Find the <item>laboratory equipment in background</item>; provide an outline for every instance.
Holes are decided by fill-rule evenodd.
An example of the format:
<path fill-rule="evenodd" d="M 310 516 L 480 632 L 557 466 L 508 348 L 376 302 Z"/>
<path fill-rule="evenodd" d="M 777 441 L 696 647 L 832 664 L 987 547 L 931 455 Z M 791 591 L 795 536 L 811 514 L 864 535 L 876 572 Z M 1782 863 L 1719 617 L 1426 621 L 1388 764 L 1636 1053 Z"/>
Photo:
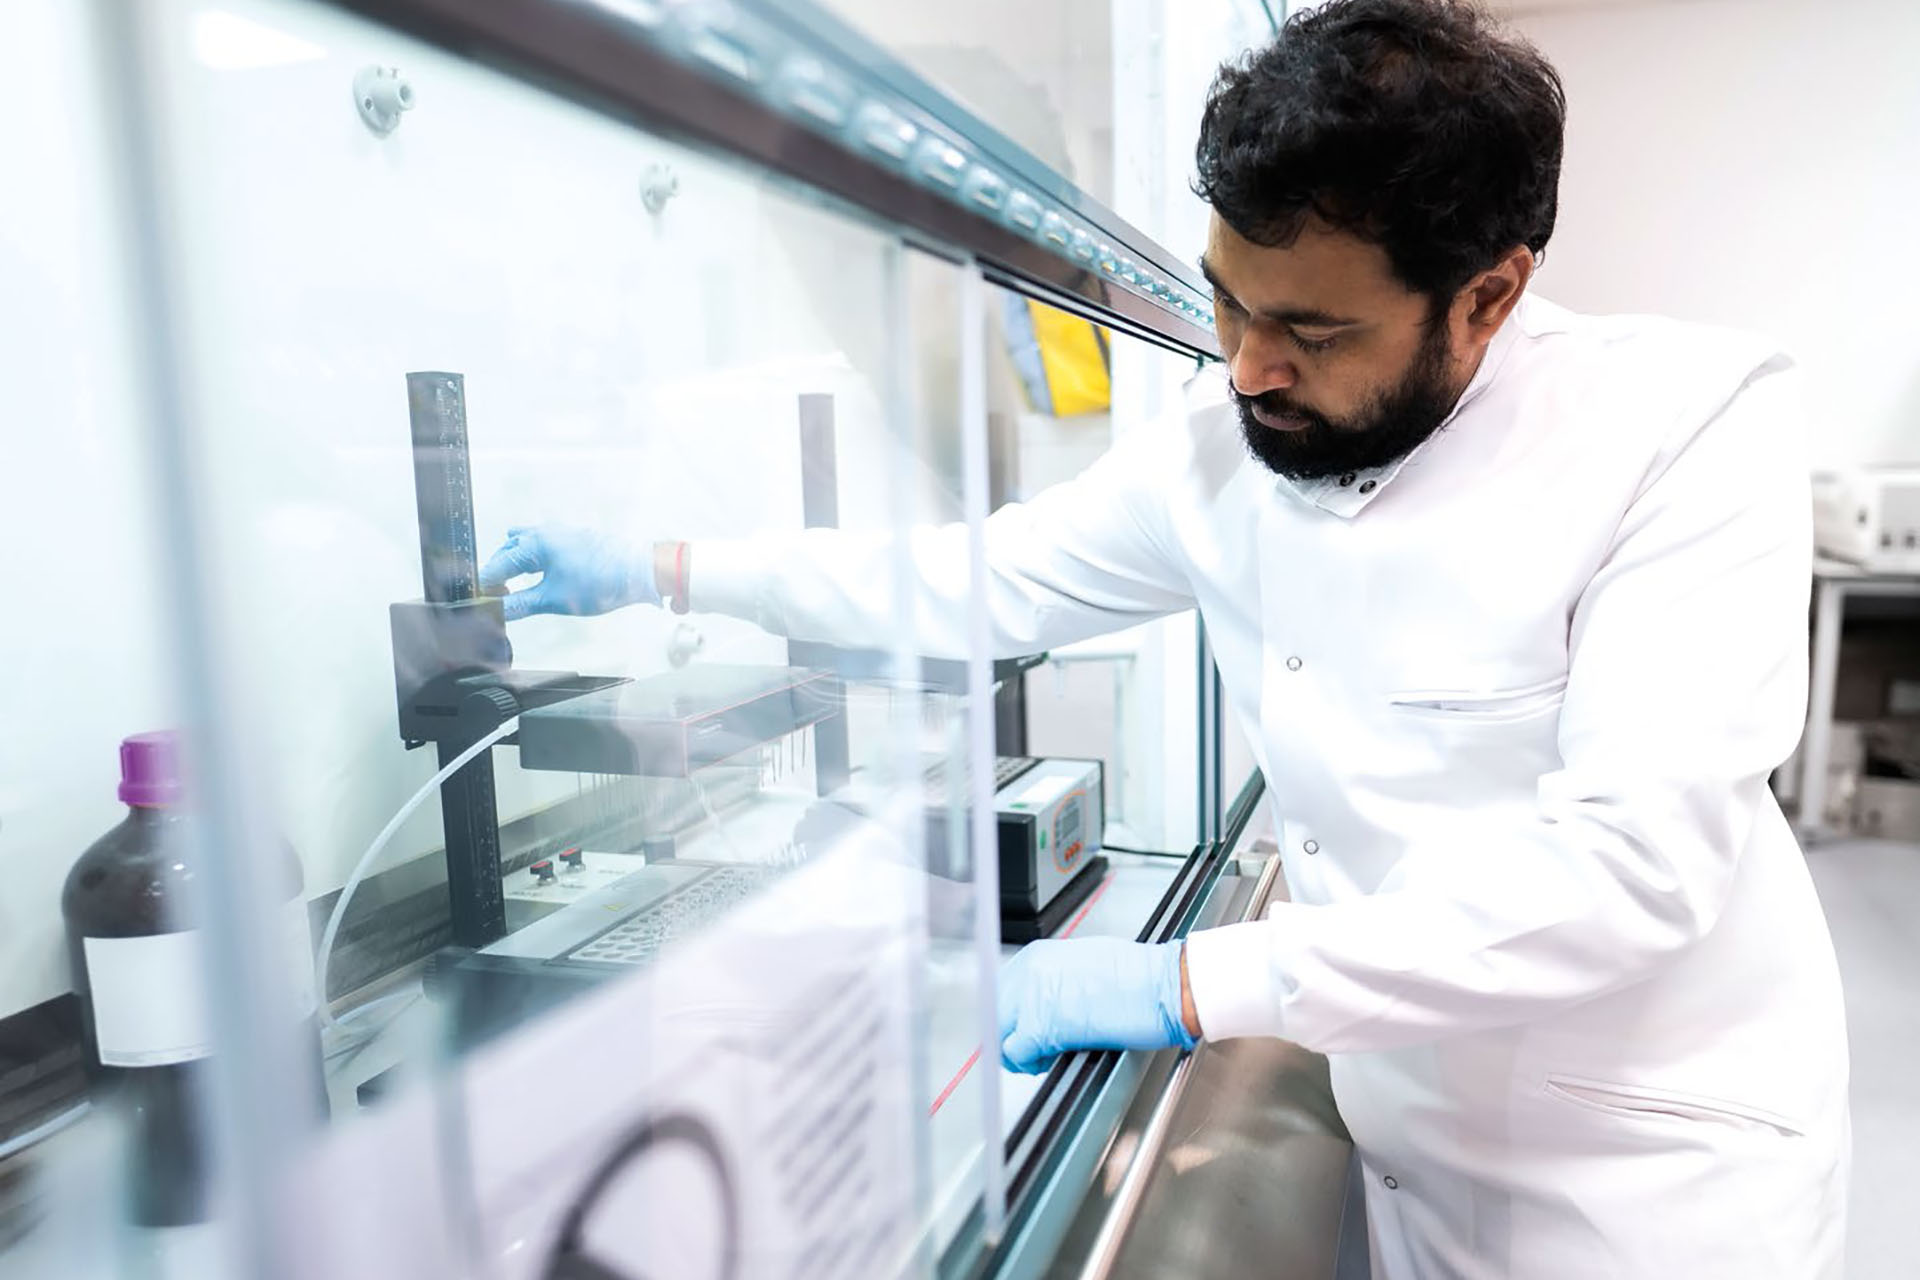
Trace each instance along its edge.
<path fill-rule="evenodd" d="M 1920 574 L 1920 467 L 1870 467 L 1815 475 L 1813 483 L 1815 545 L 1819 552 L 1877 574 Z"/>
<path fill-rule="evenodd" d="M 1853 798 L 1853 820 L 1855 833 L 1864 837 L 1913 843 L 1920 842 L 1920 778 L 1868 777 L 1860 780 Z"/>
<path fill-rule="evenodd" d="M 94 1102 L 118 1113 L 128 1127 L 124 1193 L 128 1220 L 141 1227 L 177 1227 L 204 1221 L 209 1216 L 211 1188 L 206 1060 L 215 1048 L 211 1013 L 197 988 L 205 943 L 194 921 L 196 860 L 189 837 L 178 737 L 168 731 L 129 736 L 120 746 L 119 798 L 128 806 L 127 817 L 84 851 L 69 872 L 62 899 L 75 984 L 81 1003 Z M 309 1093 L 324 1108 L 307 908 L 297 858 L 285 846 L 268 852 L 285 870 L 284 954 L 269 958 L 269 975 L 286 985 L 288 1023 L 301 1023 L 311 1078 Z"/>
<path fill-rule="evenodd" d="M 997 784 L 994 797 L 998 834 L 1003 939 L 1012 942 L 1030 941 L 1054 933 L 1095 889 L 1108 864 L 1098 853 L 1104 838 L 1104 775 L 1100 762 L 1034 759 Z"/>
<path fill-rule="evenodd" d="M 1844 830 L 1879 827 L 1902 805 L 1859 806 L 1859 782 L 1874 773 L 1866 757 L 1866 738 L 1878 721 L 1902 721 L 1920 712 L 1920 677 L 1913 602 L 1920 601 L 1920 551 L 1908 549 L 1920 536 L 1920 469 L 1893 469 L 1815 476 L 1815 554 L 1813 562 L 1813 618 L 1807 725 L 1794 755 L 1776 776 L 1778 795 L 1796 807 L 1795 825 L 1804 843 L 1817 841 Z"/>
<path fill-rule="evenodd" d="M 1858 775 L 1850 798 L 1852 826 L 1855 835 L 1920 843 L 1920 719 L 1913 714 L 1920 709 L 1908 705 L 1905 716 L 1861 726 Z"/>
<path fill-rule="evenodd" d="M 789 641 L 789 656 L 816 666 L 745 666 L 696 662 L 640 679 L 516 668 L 500 603 L 479 594 L 468 395 L 461 373 L 417 372 L 406 376 L 424 598 L 389 607 L 401 736 L 409 749 L 435 743 L 443 769 L 483 740 L 517 749 L 521 769 L 687 781 L 717 826 L 722 820 L 698 775 L 790 738 L 811 766 L 817 795 L 834 798 L 855 818 L 871 817 L 884 800 L 848 783 L 845 678 L 913 688 L 935 704 L 954 700 L 967 686 L 964 662 L 922 657 L 903 683 L 886 652 Z M 440 798 L 454 947 L 431 956 L 427 990 L 452 1005 L 460 1043 L 474 1045 L 621 972 L 647 963 L 672 939 L 693 934 L 768 884 L 781 868 L 681 859 L 671 835 L 651 826 L 630 831 L 625 845 L 573 849 L 528 863 L 524 878 L 504 865 L 489 749 L 483 750 L 444 781 Z M 1052 934 L 1089 898 L 1103 878 L 1104 772 L 1100 762 L 998 757 L 993 781 L 1002 939 L 1021 943 Z M 812 393 L 796 405 L 803 455 L 816 461 L 805 477 L 802 508 L 809 526 L 831 526 L 838 517 L 833 398 Z M 965 789 L 937 759 L 927 772 L 928 866 L 964 884 L 971 851 L 951 848 L 951 832 L 966 832 Z M 597 872 L 609 857 L 637 862 L 589 893 L 571 892 L 590 856 Z M 559 907 L 508 936 L 513 899 L 526 903 L 530 891 Z M 1019 676 L 1044 654 L 996 663 L 995 683 Z M 755 829 L 757 840 L 807 857 L 808 843 Z M 815 822 L 815 844 L 828 829 Z"/>
<path fill-rule="evenodd" d="M 1104 769 L 1099 761 L 998 757 L 993 780 L 1002 940 L 1021 944 L 1056 933 L 1097 888 L 1110 864 L 1100 853 L 1104 837 Z M 937 766 L 928 772 L 930 864 L 937 868 L 951 861 L 945 771 Z"/>
<path fill-rule="evenodd" d="M 830 673 L 798 667 L 694 663 L 640 679 L 516 668 L 500 601 L 480 595 L 466 384 L 459 373 L 417 371 L 406 376 L 424 598 L 389 607 L 401 738 L 410 749 L 434 742 L 444 770 L 482 742 L 517 748 L 521 769 L 686 781 L 716 825 L 721 824 L 700 773 L 825 725 L 833 737 L 807 751 L 834 759 L 816 782 L 821 790 L 845 784 L 844 690 Z M 779 872 L 778 866 L 726 865 L 679 858 L 670 832 L 637 823 L 614 848 L 576 848 L 528 863 L 526 875 L 559 909 L 509 935 L 508 901 L 515 880 L 503 861 L 490 746 L 456 769 L 442 785 L 441 808 L 454 947 L 431 956 L 428 993 L 451 1003 L 458 1043 L 474 1045 L 621 972 L 646 964 L 671 940 L 696 933 L 751 896 Z M 566 894 L 560 883 L 610 855 L 638 861 L 612 882 L 584 894 Z"/>

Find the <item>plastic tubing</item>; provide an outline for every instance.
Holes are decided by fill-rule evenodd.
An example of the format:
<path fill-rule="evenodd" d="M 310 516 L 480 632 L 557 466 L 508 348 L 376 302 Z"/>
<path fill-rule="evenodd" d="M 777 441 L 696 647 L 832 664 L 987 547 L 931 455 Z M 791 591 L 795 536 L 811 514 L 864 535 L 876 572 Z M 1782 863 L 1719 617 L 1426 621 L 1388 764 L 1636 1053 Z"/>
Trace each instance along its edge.
<path fill-rule="evenodd" d="M 316 962 L 316 982 L 321 1026 L 328 1029 L 334 1025 L 327 995 L 328 972 L 331 953 L 347 908 L 359 884 L 400 827 L 450 776 L 518 727 L 518 715 L 508 719 L 462 752 L 427 780 L 394 815 L 374 839 L 352 869 L 334 905 L 322 935 Z"/>

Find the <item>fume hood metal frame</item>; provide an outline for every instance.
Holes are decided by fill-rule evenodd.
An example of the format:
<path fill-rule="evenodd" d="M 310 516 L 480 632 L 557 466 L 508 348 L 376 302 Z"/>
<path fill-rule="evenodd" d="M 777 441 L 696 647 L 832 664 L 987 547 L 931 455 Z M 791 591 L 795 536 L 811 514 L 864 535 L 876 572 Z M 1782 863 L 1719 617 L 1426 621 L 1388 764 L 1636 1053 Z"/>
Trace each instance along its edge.
<path fill-rule="evenodd" d="M 985 278 L 1135 337 L 1199 358 L 1218 358 L 1208 288 L 1193 269 L 839 20 L 808 2 L 667 3 L 662 0 L 333 0 L 337 4 L 610 115 L 765 166 L 893 224 L 916 246 L 951 260 L 976 262 Z"/>

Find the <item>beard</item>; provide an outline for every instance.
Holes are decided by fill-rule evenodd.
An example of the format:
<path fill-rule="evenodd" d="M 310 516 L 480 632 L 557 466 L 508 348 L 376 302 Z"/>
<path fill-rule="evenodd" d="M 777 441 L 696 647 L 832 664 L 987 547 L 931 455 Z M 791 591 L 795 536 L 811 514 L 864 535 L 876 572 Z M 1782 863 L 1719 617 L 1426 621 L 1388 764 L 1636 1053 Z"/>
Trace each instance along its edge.
<path fill-rule="evenodd" d="M 1240 415 L 1243 437 L 1250 453 L 1273 472 L 1292 480 L 1310 480 L 1378 468 L 1403 458 L 1433 435 L 1444 422 L 1460 395 L 1448 376 L 1446 331 L 1443 324 L 1429 325 L 1407 371 L 1395 385 L 1376 394 L 1354 414 L 1336 420 L 1298 404 L 1279 391 L 1249 397 L 1232 390 Z M 1252 416 L 1255 406 L 1268 415 L 1292 417 L 1309 425 L 1287 432 L 1264 426 Z"/>

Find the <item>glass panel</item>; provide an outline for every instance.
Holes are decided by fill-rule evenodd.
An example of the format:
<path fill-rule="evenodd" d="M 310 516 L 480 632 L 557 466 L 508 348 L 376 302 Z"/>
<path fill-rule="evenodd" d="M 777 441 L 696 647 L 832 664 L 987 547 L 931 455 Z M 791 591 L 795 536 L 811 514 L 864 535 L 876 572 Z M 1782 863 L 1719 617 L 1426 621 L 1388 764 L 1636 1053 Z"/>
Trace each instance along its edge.
<path fill-rule="evenodd" d="M 210 1008 L 210 1087 L 183 1093 L 181 1127 L 217 1154 L 204 1174 L 159 1151 L 177 1185 L 203 1187 L 213 1230 L 192 1275 L 545 1276 L 569 1256 L 635 1275 L 722 1274 L 745 1257 L 794 1273 L 922 1274 L 991 1182 L 1003 1127 L 998 1070 L 977 1070 L 1000 915 L 966 807 L 986 745 L 986 691 L 949 666 L 969 653 L 961 617 L 911 608 L 904 530 L 968 514 L 961 386 L 978 377 L 960 339 L 969 275 L 904 248 L 896 234 L 787 184 L 653 136 L 322 5 L 164 0 L 105 25 L 108 66 L 139 68 L 149 88 L 116 121 L 156 175 L 128 216 L 149 256 L 120 283 L 157 358 L 111 425 L 161 459 L 130 502 L 98 506 L 133 470 L 50 471 L 46 504 L 99 516 L 48 572 L 79 588 L 106 547 L 153 547 L 175 570 L 81 617 L 83 641 L 18 655 L 45 674 L 30 741 L 65 743 L 34 809 L 107 785 L 118 720 L 69 716 L 51 695 L 110 670 L 128 728 L 178 724 L 201 804 L 190 852 L 209 943 L 152 1005 Z M 73 1274 L 80 1239 L 153 1242 L 150 1222 L 103 1234 L 121 1197 L 70 1196 L 24 1244 Z M 89 1123 L 49 1166 L 60 1185 L 84 1185 L 132 1137 Z M 809 570 L 807 526 L 842 528 L 838 573 Z M 145 657 L 156 635 L 179 649 L 180 697 Z M 332 1121 L 315 1126 L 308 1071 L 322 1061 Z M 111 818 L 102 800 L 60 833 L 69 845 Z M 292 995 L 320 944 L 318 1008 Z M 482 571 L 498 548 L 545 577 Z M 57 920 L 31 935 L 45 970 L 61 937 Z M 683 614 L 646 600 L 658 589 L 695 607 Z"/>
<path fill-rule="evenodd" d="M 1201 750 L 1196 689 L 1199 658 L 1191 612 L 1052 650 L 1043 665 L 1023 676 L 1025 755 L 1096 760 L 1103 766 L 1106 846 L 1186 853 L 1201 836 L 1196 790 Z M 1179 430 L 1186 386 L 1196 369 L 1192 359 L 1103 328 L 1007 290 L 995 289 L 990 315 L 989 405 L 998 460 L 996 501 L 1021 501 L 1080 473 L 1126 432 Z"/>
<path fill-rule="evenodd" d="M 969 110 L 1094 198 L 1111 204 L 1114 101 L 1111 0 L 1065 0 L 1038 6 L 1007 0 L 990 0 L 970 5 L 891 3 L 886 0 L 828 0 L 826 6 Z"/>
<path fill-rule="evenodd" d="M 1125 0 L 1060 0 L 1038 6 L 1018 0 L 985 0 L 965 5 L 859 0 L 825 0 L 826 6 L 974 114 L 1168 249 L 1189 271 L 1204 242 L 1204 206 L 1187 190 L 1193 139 L 1214 64 L 1272 36 L 1275 19 L 1261 0 L 1185 0 L 1176 7 Z"/>
<path fill-rule="evenodd" d="M 0 916 L 0 1275 L 26 1277 L 111 1275 L 122 1262 L 115 1228 L 129 1210 L 165 1218 L 164 1181 L 130 1151 L 141 1129 L 131 1100 L 176 1097 L 193 1064 L 160 1062 L 141 1072 L 148 1088 L 124 1088 L 135 1072 L 84 1056 L 82 1007 L 70 992 L 89 937 L 107 1012 L 108 1057 L 138 1053 L 170 1028 L 141 1020 L 143 993 L 169 981 L 141 963 L 152 933 L 185 924 L 180 878 L 155 874 L 164 891 L 142 895 L 149 882 L 130 874 L 170 847 L 150 805 L 137 815 L 118 799 L 120 739 L 179 722 L 180 700 L 170 677 L 168 591 L 161 575 L 145 438 L 138 428 L 127 309 L 107 139 L 107 98 L 83 6 L 29 0 L 0 7 L 0 160 L 11 190 L 34 196 L 0 201 L 0 348 L 7 352 L 0 404 L 9 461 L 0 470 L 0 506 L 26 535 L 30 591 L 15 595 L 0 631 L 0 665 L 13 674 L 0 741 L 0 866 L 9 887 Z M 171 979 L 195 987 L 205 976 L 190 956 Z M 177 947 L 159 939 L 162 961 L 179 959 Z"/>

